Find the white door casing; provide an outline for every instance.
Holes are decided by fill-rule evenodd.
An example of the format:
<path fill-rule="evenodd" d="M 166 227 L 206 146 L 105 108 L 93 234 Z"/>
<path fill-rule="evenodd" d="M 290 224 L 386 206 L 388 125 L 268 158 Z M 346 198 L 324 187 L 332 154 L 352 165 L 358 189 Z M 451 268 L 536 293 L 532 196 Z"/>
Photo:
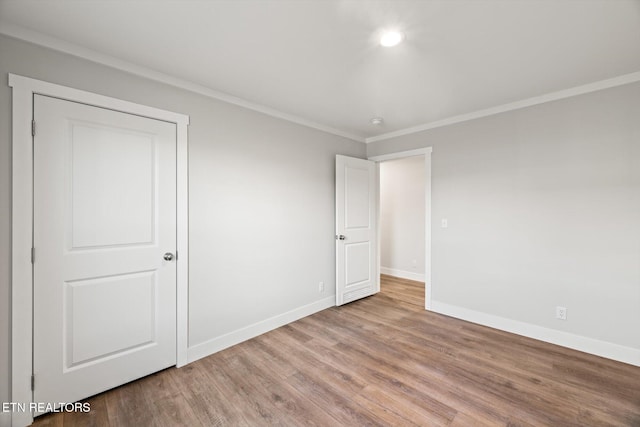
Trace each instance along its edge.
<path fill-rule="evenodd" d="M 34 119 L 38 129 L 34 139 L 34 245 L 37 257 L 34 266 L 34 376 L 39 380 L 33 394 L 35 402 L 73 402 L 176 364 L 176 262 L 162 258 L 165 252 L 175 257 L 176 239 L 176 124 L 45 96 L 34 95 Z"/>
<path fill-rule="evenodd" d="M 375 163 L 371 161 L 339 155 L 336 155 L 336 305 L 341 305 L 373 294 L 379 291 L 379 285 L 377 269 L 377 214 L 376 210 L 377 188 L 377 181 Z"/>
<path fill-rule="evenodd" d="M 31 388 L 33 359 L 33 328 L 34 324 L 32 252 L 34 218 L 33 191 L 34 159 L 32 129 L 34 99 L 40 94 L 121 112 L 171 123 L 173 127 L 175 154 L 174 193 L 177 200 L 175 207 L 174 248 L 179 254 L 177 259 L 173 260 L 177 285 L 174 289 L 174 298 L 177 316 L 173 318 L 176 340 L 172 352 L 172 363 L 181 366 L 187 363 L 188 335 L 188 209 L 188 168 L 187 129 L 189 121 L 188 116 L 25 77 L 9 73 L 9 85 L 12 89 L 12 244 L 11 341 L 11 400 L 28 406 L 35 398 Z M 11 425 L 16 426 L 29 425 L 33 419 L 33 413 L 20 411 L 11 413 Z M 85 364 L 90 364 L 88 360 L 97 356 L 90 354 L 89 348 L 95 348 L 89 339 L 84 346 L 78 347 L 75 357 L 84 359 Z M 132 273 L 133 282 L 138 282 L 138 290 L 146 288 L 141 283 L 148 279 Z M 115 343 L 112 339 L 108 344 L 122 347 L 129 344 L 129 350 L 133 350 L 134 345 L 125 342 Z M 111 239 L 119 236 L 107 236 L 98 232 L 93 238 Z M 88 328 L 77 332 L 86 337 L 91 335 Z M 140 339 L 140 328 L 129 331 Z M 38 389 L 40 380 L 36 375 L 34 388 Z M 80 246 L 88 244 L 80 238 L 76 243 Z M 36 265 L 41 254 L 36 247 Z M 78 214 L 89 207 L 78 206 Z M 79 292 L 77 297 L 81 299 L 88 296 Z M 126 302 L 121 311 L 127 310 Z M 144 291 L 137 294 L 144 297 Z"/>

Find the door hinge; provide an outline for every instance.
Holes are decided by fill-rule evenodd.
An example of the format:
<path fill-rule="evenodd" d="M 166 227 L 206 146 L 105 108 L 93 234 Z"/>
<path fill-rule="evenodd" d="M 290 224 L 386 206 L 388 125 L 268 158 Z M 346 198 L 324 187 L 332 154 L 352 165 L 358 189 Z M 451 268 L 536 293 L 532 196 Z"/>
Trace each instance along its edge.
<path fill-rule="evenodd" d="M 31 263 L 34 264 L 35 262 L 35 247 L 32 247 L 31 250 Z"/>
<path fill-rule="evenodd" d="M 35 387 L 35 376 L 33 373 L 31 376 L 31 390 L 34 391 Z"/>
<path fill-rule="evenodd" d="M 32 136 L 35 136 L 36 128 L 36 124 L 35 120 L 32 120 L 31 124 L 31 128 Z"/>

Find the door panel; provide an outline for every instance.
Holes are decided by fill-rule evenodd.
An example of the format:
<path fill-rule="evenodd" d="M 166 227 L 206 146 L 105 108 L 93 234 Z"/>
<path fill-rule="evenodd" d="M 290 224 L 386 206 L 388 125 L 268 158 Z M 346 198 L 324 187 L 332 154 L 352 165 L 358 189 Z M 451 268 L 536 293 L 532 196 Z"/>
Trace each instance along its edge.
<path fill-rule="evenodd" d="M 155 167 L 154 139 L 151 135 L 124 129 L 112 128 L 81 122 L 71 121 L 71 151 L 72 185 L 70 201 L 72 205 L 71 250 L 82 248 L 138 244 L 152 244 L 155 239 L 154 199 Z"/>
<path fill-rule="evenodd" d="M 66 369 L 76 368 L 86 363 L 98 361 L 103 358 L 116 356 L 121 353 L 144 345 L 153 344 L 155 340 L 157 278 L 155 272 L 145 272 L 69 282 L 65 283 L 65 299 L 64 314 L 65 318 L 64 347 L 67 351 Z M 126 300 L 120 297 L 126 295 Z M 98 335 L 95 331 L 102 331 Z"/>
<path fill-rule="evenodd" d="M 378 291 L 376 273 L 376 228 L 377 224 L 375 199 L 377 188 L 376 184 L 375 163 L 370 161 L 338 155 L 336 161 L 336 304 L 341 305 L 357 299 L 371 295 Z"/>
<path fill-rule="evenodd" d="M 369 170 L 367 169 L 345 165 L 344 173 L 345 181 L 344 185 L 345 189 L 345 229 L 367 228 L 370 226 L 371 216 L 369 201 Z"/>
<path fill-rule="evenodd" d="M 44 96 L 35 95 L 34 100 L 34 115 L 37 131 L 34 141 L 34 246 L 37 252 L 34 267 L 34 402 L 73 402 L 173 365 L 176 361 L 176 261 L 165 261 L 162 254 L 176 250 L 176 129 L 175 124 Z"/>
<path fill-rule="evenodd" d="M 371 258 L 370 242 L 363 242 L 353 243 L 345 242 L 345 265 L 350 268 L 345 268 L 345 285 L 349 287 L 360 284 L 364 282 L 368 282 L 371 278 L 370 276 Z"/>

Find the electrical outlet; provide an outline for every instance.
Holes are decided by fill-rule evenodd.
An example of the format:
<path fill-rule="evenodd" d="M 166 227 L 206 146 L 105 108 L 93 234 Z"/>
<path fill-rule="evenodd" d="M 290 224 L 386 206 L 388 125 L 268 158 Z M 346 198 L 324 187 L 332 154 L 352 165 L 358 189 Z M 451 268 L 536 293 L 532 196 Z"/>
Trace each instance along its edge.
<path fill-rule="evenodd" d="M 448 228 L 448 219 L 442 219 L 441 222 L 441 228 Z"/>
<path fill-rule="evenodd" d="M 323 293 L 324 291 L 324 282 L 320 281 L 322 282 L 319 282 L 319 293 Z"/>
<path fill-rule="evenodd" d="M 566 320 L 567 318 L 567 308 L 565 307 L 557 306 L 556 309 L 556 318 L 562 320 Z"/>

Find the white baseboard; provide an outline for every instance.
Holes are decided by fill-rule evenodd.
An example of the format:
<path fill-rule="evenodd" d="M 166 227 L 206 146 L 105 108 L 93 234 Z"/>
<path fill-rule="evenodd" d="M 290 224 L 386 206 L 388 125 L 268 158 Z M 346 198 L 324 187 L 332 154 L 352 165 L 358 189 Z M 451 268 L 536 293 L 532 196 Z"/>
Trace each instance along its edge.
<path fill-rule="evenodd" d="M 395 277 L 411 280 L 423 282 L 425 281 L 425 275 L 417 273 L 396 269 L 385 267 L 380 266 L 380 273 L 382 274 L 389 275 Z"/>
<path fill-rule="evenodd" d="M 431 311 L 474 323 L 498 329 L 531 338 L 599 356 L 640 367 L 640 349 L 632 348 L 552 329 L 484 313 L 469 309 L 440 302 L 433 300 Z"/>
<path fill-rule="evenodd" d="M 240 343 L 287 324 L 325 309 L 335 306 L 335 296 L 331 296 L 326 298 L 259 322 L 196 345 L 188 348 L 187 353 L 187 364 L 232 346 Z"/>

